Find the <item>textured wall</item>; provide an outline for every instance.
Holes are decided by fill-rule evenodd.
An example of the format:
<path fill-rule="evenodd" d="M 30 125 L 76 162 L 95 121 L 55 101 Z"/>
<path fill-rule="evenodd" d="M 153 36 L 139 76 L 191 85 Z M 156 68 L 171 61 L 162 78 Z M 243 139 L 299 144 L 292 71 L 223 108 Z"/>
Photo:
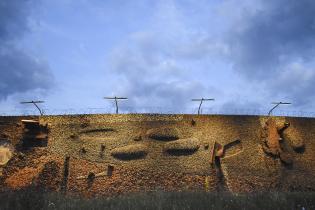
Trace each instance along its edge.
<path fill-rule="evenodd" d="M 196 190 L 241 192 L 262 191 L 307 191 L 315 189 L 315 143 L 313 139 L 315 135 L 315 119 L 297 118 L 274 118 L 278 126 L 289 121 L 290 127 L 280 136 L 285 139 L 280 142 L 284 152 L 292 158 L 292 164 L 287 165 L 282 162 L 279 157 L 266 154 L 262 148 L 262 132 L 267 118 L 255 116 L 159 115 L 137 115 L 87 115 L 65 116 L 45 116 L 40 118 L 40 123 L 48 126 L 49 132 L 47 145 L 24 148 L 21 142 L 23 138 L 23 127 L 20 122 L 21 118 L 14 118 L 4 117 L 0 118 L 0 130 L 2 137 L 8 140 L 14 150 L 13 157 L 3 168 L 1 183 L 6 188 L 22 188 L 31 185 L 64 192 L 89 196 L 100 195 L 111 195 L 143 191 L 164 190 L 169 191 Z M 211 165 L 212 148 L 215 142 L 222 145 L 226 145 L 224 154 Z M 294 150 L 295 146 L 303 144 L 303 149 Z"/>

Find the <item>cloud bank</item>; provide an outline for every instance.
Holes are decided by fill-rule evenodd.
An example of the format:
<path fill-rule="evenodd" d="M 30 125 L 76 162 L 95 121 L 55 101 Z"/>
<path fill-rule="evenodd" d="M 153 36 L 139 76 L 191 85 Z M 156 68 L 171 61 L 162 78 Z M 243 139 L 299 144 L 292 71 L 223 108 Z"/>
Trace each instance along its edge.
<path fill-rule="evenodd" d="M 5 99 L 9 96 L 16 93 L 24 93 L 29 91 L 41 89 L 42 90 L 46 90 L 50 88 L 53 80 L 53 76 L 49 68 L 48 64 L 41 60 L 33 57 L 26 52 L 16 46 L 16 42 L 29 30 L 28 23 L 28 18 L 32 9 L 38 1 L 24 0 L 26 1 L 14 0 L 2 0 L 0 3 L 0 69 L 1 73 L 0 80 L 0 101 Z"/>
<path fill-rule="evenodd" d="M 196 97 L 213 97 L 218 100 L 205 106 L 221 108 L 235 107 L 240 108 L 266 106 L 272 101 L 286 100 L 293 103 L 292 108 L 312 110 L 315 106 L 314 100 L 315 68 L 315 26 L 314 22 L 315 4 L 313 0 L 246 0 L 242 1 L 234 0 L 219 1 L 215 0 L 158 0 L 153 3 L 147 0 L 139 0 L 126 3 L 114 1 L 78 1 L 68 0 L 44 1 L 42 13 L 35 14 L 42 21 L 36 32 L 30 30 L 28 22 L 32 17 L 35 1 L 4 0 L 0 4 L 0 101 L 11 95 L 40 89 L 45 91 L 51 87 L 52 76 L 48 64 L 19 47 L 19 39 L 26 39 L 26 48 L 45 53 L 51 64 L 57 67 L 54 71 L 60 82 L 65 84 L 67 95 L 57 96 L 71 101 L 81 98 L 109 95 L 127 96 L 131 99 L 124 104 L 138 110 L 142 107 L 164 107 L 173 111 L 198 107 L 189 100 Z M 29 45 L 38 38 L 43 51 Z M 85 52 L 80 54 L 77 46 L 86 46 Z M 78 106 L 88 106 L 87 102 L 78 100 Z M 73 74 L 78 76 L 73 87 Z M 96 89 L 91 95 L 89 90 L 92 86 Z M 26 36 L 32 31 L 34 36 Z M 102 53 L 106 56 L 105 62 Z"/>
<path fill-rule="evenodd" d="M 217 95 L 217 90 L 210 85 L 206 86 L 203 82 L 192 76 L 194 69 L 194 63 L 199 62 L 202 54 L 208 51 L 213 46 L 207 46 L 202 44 L 203 38 L 200 33 L 186 24 L 186 18 L 182 15 L 181 11 L 173 1 L 160 1 L 151 20 L 151 26 L 144 30 L 132 33 L 125 42 L 115 48 L 111 55 L 111 74 L 120 76 L 116 86 L 114 88 L 113 94 L 131 97 L 128 104 L 133 107 L 162 107 L 171 111 L 181 111 L 188 107 L 197 107 L 189 99 L 208 96 L 213 97 Z"/>
<path fill-rule="evenodd" d="M 252 104 L 266 103 L 266 101 L 255 101 L 254 94 L 262 94 L 261 98 L 271 100 L 287 100 L 293 102 L 295 107 L 310 107 L 315 106 L 313 100 L 315 96 L 315 68 L 315 2 L 311 0 L 303 0 L 299 1 L 291 0 L 263 1 L 259 0 L 242 2 L 231 0 L 219 3 L 214 7 L 204 1 L 190 5 L 194 9 L 198 8 L 201 14 L 190 14 L 193 9 L 187 9 L 187 2 L 181 3 L 177 1 L 160 1 L 155 9 L 151 24 L 155 27 L 149 27 L 145 30 L 136 32 L 130 35 L 128 40 L 114 50 L 112 54 L 112 73 L 120 75 L 123 82 L 122 86 L 115 88 L 117 92 L 136 98 L 131 105 L 148 106 L 155 103 L 164 106 L 189 106 L 188 99 L 192 97 L 213 96 L 224 97 L 224 86 L 214 88 L 207 80 L 211 82 L 216 76 L 221 75 L 220 71 L 212 72 L 213 78 L 197 77 L 201 74 L 209 76 L 208 71 L 203 65 L 211 65 L 211 61 L 220 61 L 232 64 L 232 70 L 235 75 L 241 78 L 244 84 L 248 84 L 248 88 L 255 87 L 259 92 L 252 91 L 251 95 L 246 96 L 253 99 L 248 106 Z M 230 100 L 225 100 L 226 105 L 234 103 L 237 99 L 233 97 L 233 93 L 229 93 Z M 214 19 L 223 26 L 211 23 L 207 25 L 206 20 Z M 243 90 L 236 90 L 235 94 L 244 97 Z M 242 107 L 247 107 L 242 102 Z"/>
<path fill-rule="evenodd" d="M 269 97 L 288 100 L 292 101 L 295 105 L 303 107 L 315 105 L 313 101 L 315 94 L 314 90 L 315 86 L 315 15 L 315 1 L 309 0 L 302 0 L 298 1 L 292 0 L 279 0 L 275 1 L 269 0 L 264 1 L 256 1 L 260 8 L 251 8 L 243 9 L 237 26 L 231 28 L 225 40 L 229 47 L 230 53 L 229 58 L 232 63 L 235 70 L 237 72 L 248 81 L 255 82 L 268 90 Z"/>

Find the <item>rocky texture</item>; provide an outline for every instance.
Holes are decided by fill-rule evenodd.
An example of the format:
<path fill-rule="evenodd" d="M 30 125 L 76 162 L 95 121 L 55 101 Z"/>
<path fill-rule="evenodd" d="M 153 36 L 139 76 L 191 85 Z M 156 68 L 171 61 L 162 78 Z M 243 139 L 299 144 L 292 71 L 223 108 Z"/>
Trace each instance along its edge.
<path fill-rule="evenodd" d="M 274 117 L 277 127 L 289 121 L 290 125 L 281 135 L 284 140 L 279 142 L 281 148 L 286 153 L 280 153 L 280 158 L 265 153 L 262 147 L 261 131 L 265 125 L 268 117 L 247 116 L 167 115 L 132 115 L 96 115 L 44 116 L 39 118 L 40 124 L 48 125 L 49 131 L 47 145 L 43 147 L 31 147 L 27 150 L 21 149 L 21 142 L 23 135 L 23 128 L 21 124 L 21 117 L 0 117 L 0 136 L 6 139 L 12 146 L 15 151 L 13 156 L 3 168 L 3 174 L 0 180 L 1 189 L 16 189 L 39 183 L 47 183 L 38 180 L 43 180 L 46 164 L 54 162 L 60 167 L 60 190 L 66 193 L 93 197 L 103 195 L 119 195 L 123 193 L 143 192 L 160 190 L 169 191 L 195 190 L 240 192 L 279 191 L 315 191 L 315 141 L 315 119 Z M 224 151 L 214 167 L 210 165 L 211 159 L 211 149 L 215 142 L 223 147 Z M 121 154 L 146 153 L 142 158 L 130 159 L 118 158 L 112 155 L 113 151 Z M 187 155 L 173 155 L 165 151 L 168 147 L 172 149 L 190 149 L 194 152 Z M 289 154 L 294 162 L 289 166 L 282 164 L 281 159 L 287 158 L 282 154 Z M 303 150 L 296 152 L 296 142 L 303 140 Z M 89 181 L 88 176 L 91 172 L 95 174 L 94 178 Z M 101 130 L 111 127 L 114 131 Z M 87 151 L 83 154 L 79 151 L 83 148 Z M 53 190 L 57 190 L 57 182 L 53 182 L 55 186 Z"/>

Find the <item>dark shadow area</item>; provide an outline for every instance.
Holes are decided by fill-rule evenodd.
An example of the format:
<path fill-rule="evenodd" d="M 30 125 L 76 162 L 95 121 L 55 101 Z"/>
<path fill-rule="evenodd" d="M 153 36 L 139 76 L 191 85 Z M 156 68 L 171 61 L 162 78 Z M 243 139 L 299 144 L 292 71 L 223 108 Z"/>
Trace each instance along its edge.
<path fill-rule="evenodd" d="M 12 145 L 11 144 L 11 142 L 9 140 L 2 138 L 0 138 L 0 146 Z"/>
<path fill-rule="evenodd" d="M 147 154 L 146 152 L 142 151 L 138 152 L 130 153 L 118 153 L 112 154 L 113 157 L 117 159 L 123 160 L 127 161 L 125 160 L 131 160 L 140 159 L 144 158 Z"/>
<path fill-rule="evenodd" d="M 292 141 L 288 140 L 289 139 L 284 137 L 282 143 L 281 141 L 281 145 L 284 149 L 285 147 L 285 150 L 292 151 L 292 150 L 296 152 L 296 153 L 300 153 L 301 154 L 305 152 L 305 146 L 304 144 L 300 144 L 299 146 L 293 144 Z"/>
<path fill-rule="evenodd" d="M 62 179 L 61 178 L 61 168 L 56 161 L 50 161 L 46 163 L 45 164 L 42 170 L 39 174 L 38 177 L 37 186 L 44 190 L 54 191 L 58 190 Z"/>
<path fill-rule="evenodd" d="M 69 138 L 76 141 L 80 140 L 79 135 L 75 134 L 72 134 L 68 137 L 71 137 Z"/>
<path fill-rule="evenodd" d="M 68 180 L 69 174 L 70 158 L 70 156 L 66 156 L 64 162 L 63 177 L 61 184 L 61 192 L 66 193 L 67 191 Z"/>
<path fill-rule="evenodd" d="M 83 146 L 79 151 L 80 156 L 81 155 L 85 155 L 87 152 L 87 151 Z"/>
<path fill-rule="evenodd" d="M 80 126 L 81 128 L 85 128 L 89 126 L 90 124 L 90 122 L 83 122 L 85 123 L 81 123 Z"/>
<path fill-rule="evenodd" d="M 166 152 L 167 154 L 175 156 L 182 156 L 191 155 L 195 153 L 198 149 L 190 149 L 186 148 L 188 149 L 167 149 Z"/>
<path fill-rule="evenodd" d="M 9 136 L 5 133 L 0 133 L 0 139 L 7 139 L 8 137 Z M 1 131 L 0 130 L 0 132 L 1 132 Z"/>
<path fill-rule="evenodd" d="M 113 175 L 114 167 L 113 165 L 108 165 L 107 170 L 107 176 L 110 177 Z"/>
<path fill-rule="evenodd" d="M 100 148 L 100 153 L 99 154 L 102 159 L 104 157 L 105 149 L 105 145 L 102 144 Z"/>
<path fill-rule="evenodd" d="M 288 170 L 292 170 L 294 165 L 293 162 L 289 164 L 285 162 L 284 162 L 280 159 L 283 164 L 282 164 L 284 168 L 286 168 Z"/>
<path fill-rule="evenodd" d="M 136 193 L 124 196 L 108 197 L 100 197 L 88 199 L 77 197 L 65 196 L 61 194 L 37 190 L 36 188 L 30 188 L 17 191 L 5 191 L 0 193 L 1 210 L 42 209 L 103 209 L 111 210 L 130 209 L 158 209 L 189 210 L 193 209 L 204 210 L 237 209 L 250 210 L 273 209 L 281 210 L 296 209 L 304 210 L 315 209 L 315 192 L 265 192 L 245 194 L 235 194 L 224 192 L 219 193 L 203 192 L 165 192 L 161 191 L 146 193 Z"/>
<path fill-rule="evenodd" d="M 160 141 L 172 141 L 177 140 L 180 138 L 176 136 L 168 136 L 156 134 L 153 134 L 149 136 L 149 138 Z"/>
<path fill-rule="evenodd" d="M 103 132 L 113 132 L 116 130 L 112 128 L 101 128 L 99 129 L 94 129 L 82 131 L 79 133 L 84 134 L 94 133 Z"/>
<path fill-rule="evenodd" d="M 46 147 L 48 142 L 48 127 L 40 124 L 39 121 L 33 120 L 24 120 L 22 122 L 24 126 L 23 132 L 22 143 L 22 149 L 24 149 L 26 150 L 33 147 Z"/>
<path fill-rule="evenodd" d="M 294 151 L 298 153 L 304 153 L 305 151 L 305 146 L 302 147 L 294 148 Z"/>
<path fill-rule="evenodd" d="M 23 149 L 29 149 L 33 147 L 47 147 L 48 141 L 48 139 L 47 138 L 39 140 L 40 139 L 36 139 L 29 137 L 23 137 L 22 142 L 23 142 L 22 145 Z"/>
<path fill-rule="evenodd" d="M 87 180 L 87 187 L 88 189 L 91 188 L 95 179 L 95 174 L 92 172 L 91 171 L 88 175 Z"/>
<path fill-rule="evenodd" d="M 8 191 L 0 192 L 0 209 L 3 210 L 5 209 L 10 210 L 12 209 L 17 210 L 23 210 L 34 209 L 34 210 L 47 208 L 47 203 L 46 203 L 48 192 L 35 186 L 31 186 L 31 187 L 26 188 L 15 191 Z"/>
<path fill-rule="evenodd" d="M 217 191 L 220 192 L 228 192 L 228 189 L 224 175 L 222 170 L 220 157 L 215 157 L 215 162 L 214 160 L 215 164 L 214 163 L 215 167 L 215 168 L 217 180 Z"/>
<path fill-rule="evenodd" d="M 282 151 L 279 155 L 281 161 L 285 168 L 290 169 L 294 168 L 293 167 L 293 161 L 294 163 L 293 157 L 291 153 L 292 153 L 292 149 L 290 145 L 284 138 L 280 143 L 280 146 Z"/>

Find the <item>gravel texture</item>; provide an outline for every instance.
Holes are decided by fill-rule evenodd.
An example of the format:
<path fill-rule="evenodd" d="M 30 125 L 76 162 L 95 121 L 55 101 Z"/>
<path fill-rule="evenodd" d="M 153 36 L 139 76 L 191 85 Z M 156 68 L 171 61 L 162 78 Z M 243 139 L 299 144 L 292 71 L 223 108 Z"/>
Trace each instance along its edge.
<path fill-rule="evenodd" d="M 114 195 L 161 190 L 166 191 L 222 191 L 236 192 L 291 191 L 315 191 L 315 141 L 315 119 L 305 118 L 274 117 L 278 125 L 289 121 L 290 127 L 284 131 L 281 146 L 286 149 L 284 155 L 292 156 L 292 165 L 288 166 L 284 165 L 279 158 L 272 157 L 263 151 L 261 133 L 268 117 L 253 116 L 167 115 L 123 114 L 121 115 L 84 115 L 44 116 L 39 118 L 40 123 L 48 126 L 48 144 L 44 147 L 33 147 L 26 150 L 20 147 L 23 134 L 21 122 L 22 117 L 0 117 L 0 132 L 1 138 L 5 137 L 13 149 L 12 157 L 1 169 L 0 184 L 3 189 L 18 189 L 33 185 L 38 186 L 47 186 L 48 190 L 58 191 L 62 182 L 63 188 L 67 194 L 82 195 L 89 197 L 107 195 Z M 211 146 L 215 142 L 227 146 L 224 156 L 216 161 L 214 166 L 210 165 Z M 64 166 L 65 156 L 69 156 L 69 170 L 65 179 Z M 93 179 L 78 179 L 78 177 L 88 177 L 89 174 L 96 174 Z M 26 119 L 36 119 L 34 116 Z M 112 171 L 108 173 L 109 165 Z"/>

